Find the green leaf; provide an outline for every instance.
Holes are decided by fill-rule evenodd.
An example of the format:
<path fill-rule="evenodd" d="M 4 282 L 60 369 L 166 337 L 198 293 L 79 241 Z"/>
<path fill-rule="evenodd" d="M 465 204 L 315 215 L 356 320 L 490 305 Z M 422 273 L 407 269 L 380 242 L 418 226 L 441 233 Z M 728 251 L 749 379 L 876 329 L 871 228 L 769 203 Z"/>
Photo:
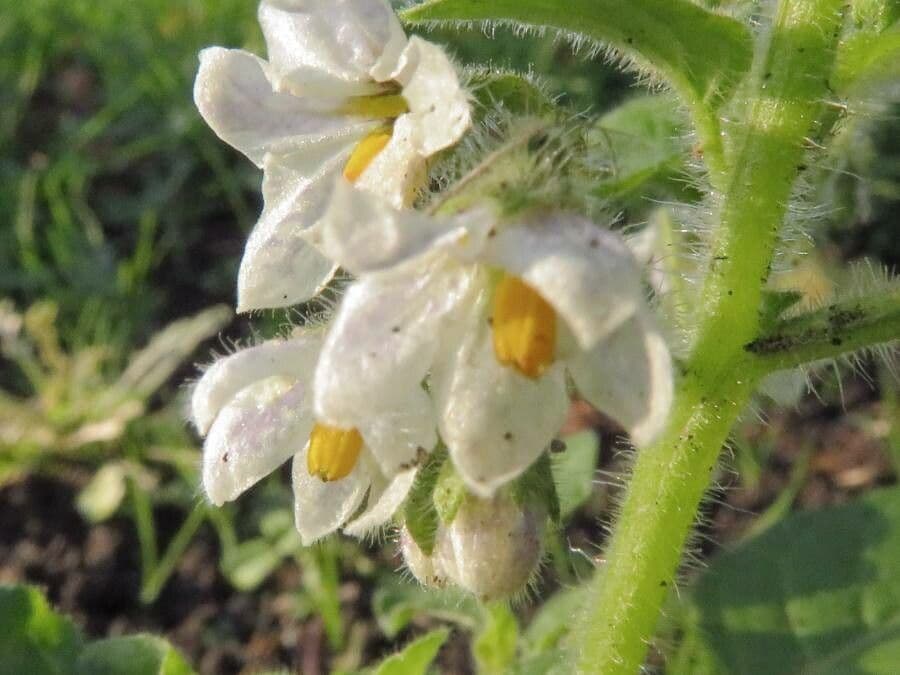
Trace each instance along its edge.
<path fill-rule="evenodd" d="M 804 298 L 802 293 L 795 291 L 764 290 L 762 293 L 762 306 L 760 312 L 760 326 L 764 329 L 768 329 L 774 326 L 787 310 L 794 306 Z"/>
<path fill-rule="evenodd" d="M 604 165 L 596 168 L 609 172 L 609 177 L 601 182 L 597 191 L 599 195 L 608 198 L 622 198 L 638 193 L 645 199 L 648 184 L 677 176 L 682 171 L 687 148 L 680 139 L 686 134 L 687 122 L 672 96 L 654 95 L 633 98 L 604 115 L 589 132 L 588 141 L 602 154 Z"/>
<path fill-rule="evenodd" d="M 524 659 L 509 671 L 512 675 L 569 675 L 572 671 L 571 659 L 569 659 L 564 651 L 560 650 L 555 650 Z"/>
<path fill-rule="evenodd" d="M 588 430 L 568 436 L 562 440 L 566 446 L 565 452 L 552 454 L 552 472 L 559 500 L 561 517 L 565 519 L 569 516 L 589 498 L 593 491 L 593 484 L 599 452 L 599 439 L 593 431 Z"/>
<path fill-rule="evenodd" d="M 584 598 L 584 590 L 578 587 L 561 590 L 548 599 L 541 607 L 528 626 L 524 634 L 523 644 L 526 656 L 531 656 L 555 650 L 563 639 L 572 628 L 573 618 L 577 616 Z"/>
<path fill-rule="evenodd" d="M 506 604 L 499 603 L 488 609 L 486 613 L 486 622 L 483 628 L 474 641 L 472 648 L 476 663 L 478 672 L 486 675 L 507 673 L 515 660 L 519 632 L 516 617 Z"/>
<path fill-rule="evenodd" d="M 612 46 L 664 78 L 692 102 L 720 102 L 749 67 L 752 55 L 752 44 L 749 31 L 738 21 L 708 11 L 687 0 L 571 0 L 562 3 L 544 0 L 432 0 L 401 11 L 401 18 L 408 23 L 470 21 L 507 21 L 535 26 L 546 26 L 577 34 Z"/>
<path fill-rule="evenodd" d="M 78 651 L 81 647 L 81 638 L 77 629 L 70 620 L 55 613 L 39 590 L 32 587 L 18 585 L 0 587 L 0 668 L 3 672 L 33 675 L 51 675 L 69 673 Z"/>
<path fill-rule="evenodd" d="M 900 21 L 881 34 L 868 31 L 858 32 L 841 44 L 837 53 L 834 73 L 832 79 L 834 88 L 841 94 L 847 94 L 852 90 L 896 78 L 900 73 Z"/>
<path fill-rule="evenodd" d="M 88 645 L 83 651 L 76 664 L 75 673 L 81 675 L 190 675 L 194 672 L 175 649 L 164 639 L 144 634 L 139 635 L 101 640 Z"/>
<path fill-rule="evenodd" d="M 550 457 L 545 452 L 534 462 L 524 474 L 517 479 L 513 485 L 513 495 L 518 504 L 532 506 L 541 505 L 553 523 L 558 523 L 560 519 L 560 504 L 556 489 Z"/>
<path fill-rule="evenodd" d="M 892 675 L 896 673 L 900 648 L 900 575 L 896 574 L 900 554 L 900 488 L 875 491 L 849 505 L 798 514 L 784 520 L 753 540 L 716 558 L 689 597 L 684 642 L 669 669 L 673 675 L 740 674 Z"/>
<path fill-rule="evenodd" d="M 449 636 L 450 631 L 446 629 L 440 629 L 431 632 L 407 645 L 402 651 L 389 657 L 381 663 L 375 671 L 376 675 L 424 675 L 428 667 L 435 659 L 439 650 Z"/>
<path fill-rule="evenodd" d="M 452 462 L 445 462 L 441 468 L 438 479 L 433 492 L 433 503 L 441 522 L 447 525 L 451 524 L 468 493 L 464 482 L 454 468 Z"/>
<path fill-rule="evenodd" d="M 481 606 L 472 596 L 453 589 L 426 589 L 416 584 L 389 576 L 379 583 L 372 599 L 372 610 L 379 627 L 388 638 L 393 638 L 406 628 L 414 617 L 428 616 L 453 623 L 461 627 L 471 630 L 478 628 L 483 620 L 483 612 Z"/>
<path fill-rule="evenodd" d="M 883 29 L 900 16 L 900 2 L 896 0 L 850 0 L 850 14 L 854 25 L 871 30 L 879 30 Z"/>
<path fill-rule="evenodd" d="M 447 457 L 446 449 L 441 448 L 431 453 L 425 463 L 418 472 L 413 486 L 407 498 L 403 511 L 406 528 L 423 553 L 430 555 L 433 549 L 439 518 L 434 502 L 433 495 L 443 465 Z"/>

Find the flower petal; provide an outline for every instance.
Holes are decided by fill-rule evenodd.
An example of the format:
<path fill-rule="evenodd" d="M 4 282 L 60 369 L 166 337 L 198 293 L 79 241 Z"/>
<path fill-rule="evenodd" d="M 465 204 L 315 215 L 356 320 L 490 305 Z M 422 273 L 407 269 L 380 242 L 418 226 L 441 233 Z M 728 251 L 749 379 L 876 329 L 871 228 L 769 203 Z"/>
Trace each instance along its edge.
<path fill-rule="evenodd" d="M 313 83 L 316 92 L 324 92 L 323 82 L 331 81 L 331 91 L 349 92 L 338 83 L 366 86 L 386 68 L 393 68 L 406 41 L 405 36 L 393 11 L 384 0 L 263 0 L 259 9 L 259 19 L 266 41 L 269 58 L 279 74 L 285 77 L 285 85 L 297 92 L 304 92 L 306 86 Z M 356 90 L 355 95 L 367 93 Z"/>
<path fill-rule="evenodd" d="M 481 496 L 489 496 L 500 486 L 524 472 L 547 446 L 562 426 L 568 405 L 562 364 L 556 364 L 537 380 L 532 380 L 499 363 L 495 357 L 486 310 L 487 300 L 484 296 L 475 306 L 464 327 L 461 339 L 437 365 L 432 376 L 432 392 L 438 411 L 440 435 L 447 446 L 457 469 L 472 491 Z"/>
<path fill-rule="evenodd" d="M 276 236 L 250 236 L 238 277 L 238 312 L 284 307 L 304 302 L 318 295 L 327 285 L 337 270 L 336 265 L 300 237 L 287 237 L 283 239 Z"/>
<path fill-rule="evenodd" d="M 308 545 L 320 538 L 336 530 L 354 514 L 361 504 L 369 485 L 369 476 L 365 461 L 360 461 L 349 475 L 337 481 L 324 482 L 318 478 L 309 474 L 307 466 L 307 447 L 295 456 L 292 467 L 293 487 L 295 502 L 295 523 L 303 544 Z"/>
<path fill-rule="evenodd" d="M 535 220 L 525 225 L 509 227 L 487 241 L 483 254 L 483 260 L 527 281 L 553 307 L 566 322 L 583 350 L 588 350 L 632 316 L 645 301 L 639 271 L 630 252 L 619 237 L 578 216 L 556 214 Z"/>
<path fill-rule="evenodd" d="M 203 118 L 220 138 L 244 154 L 258 166 L 262 166 L 266 153 L 279 151 L 280 147 L 298 143 L 298 139 L 322 139 L 345 133 L 347 128 L 359 124 L 358 120 L 328 114 L 313 107 L 314 101 L 300 99 L 289 94 L 276 92 L 270 80 L 270 70 L 267 63 L 245 51 L 211 47 L 200 52 L 200 66 L 194 85 L 194 100 Z"/>
<path fill-rule="evenodd" d="M 471 114 L 468 94 L 460 85 L 456 70 L 441 47 L 413 35 L 400 59 L 402 72 L 396 76 L 403 86 L 403 95 L 411 110 L 405 117 L 409 122 L 418 151 L 423 157 L 427 157 L 456 143 L 471 125 Z"/>
<path fill-rule="evenodd" d="M 219 505 L 234 499 L 301 449 L 313 426 L 308 388 L 300 383 L 292 385 L 290 379 L 277 376 L 260 380 L 240 391 L 222 410 L 216 418 L 204 444 L 202 481 L 205 492 L 212 503 Z"/>
<path fill-rule="evenodd" d="M 479 251 L 494 221 L 494 215 L 486 210 L 471 211 L 451 219 L 436 218 L 417 211 L 395 209 L 385 200 L 367 192 L 355 189 L 345 181 L 337 180 L 328 210 L 321 220 L 321 240 L 315 243 L 323 253 L 357 276 L 378 272 L 405 272 L 421 265 L 423 258 L 445 253 L 462 260 L 472 257 L 472 251 Z"/>
<path fill-rule="evenodd" d="M 426 555 L 420 548 L 405 525 L 400 529 L 399 543 L 404 565 L 420 583 L 425 586 L 441 588 L 447 584 L 447 580 L 444 575 L 443 569 L 438 567 L 434 558 L 430 555 Z M 444 527 L 439 525 L 438 532 Z"/>
<path fill-rule="evenodd" d="M 398 394 L 407 394 L 404 399 L 399 398 L 396 404 L 389 407 L 381 405 L 372 406 L 357 416 L 360 421 L 356 424 L 381 472 L 387 476 L 391 476 L 419 465 L 438 443 L 437 427 L 432 400 L 420 385 L 399 390 Z"/>
<path fill-rule="evenodd" d="M 419 270 L 417 275 L 399 275 L 383 278 L 371 276 L 362 278 L 349 287 L 334 318 L 317 365 L 315 379 L 317 413 L 330 423 L 339 423 L 342 417 L 371 407 L 392 408 L 396 402 L 410 399 L 405 390 L 419 387 L 433 359 L 443 322 L 472 287 L 474 283 L 471 270 L 456 266 L 436 265 Z"/>
<path fill-rule="evenodd" d="M 625 236 L 624 241 L 637 262 L 642 265 L 649 265 L 658 254 L 661 246 L 661 235 L 660 228 L 654 224 L 649 224 L 637 232 L 631 233 Z"/>
<path fill-rule="evenodd" d="M 475 284 L 470 267 L 434 264 L 409 275 L 371 276 L 360 279 L 349 287 L 334 318 L 316 369 L 315 382 L 315 406 L 317 416 L 325 423 L 345 428 L 358 428 L 385 472 L 390 475 L 401 465 L 416 460 L 420 447 L 429 452 L 435 444 L 434 430 L 435 426 L 431 403 L 420 386 L 433 360 L 443 323 Z"/>
<path fill-rule="evenodd" d="M 418 150 L 416 133 L 409 115 L 399 117 L 393 127 L 391 138 L 386 147 L 375 157 L 356 182 L 356 187 L 383 198 L 388 204 L 397 209 L 411 208 L 418 190 L 424 186 L 427 176 L 425 159 Z"/>
<path fill-rule="evenodd" d="M 671 357 L 665 341 L 649 316 L 639 313 L 617 329 L 613 334 L 590 350 L 570 360 L 568 364 L 570 372 L 581 394 L 597 408 L 614 419 L 627 430 L 636 446 L 645 446 L 661 431 L 667 419 L 673 396 L 673 379 Z"/>
<path fill-rule="evenodd" d="M 352 148 L 352 143 L 341 139 L 284 155 L 267 157 L 263 191 L 265 203 L 263 214 L 251 233 L 245 248 L 238 279 L 238 311 L 243 312 L 258 309 L 289 306 L 312 298 L 331 280 L 337 265 L 311 244 L 304 234 L 318 223 L 328 204 L 332 186 Z"/>
<path fill-rule="evenodd" d="M 410 469 L 399 474 L 382 486 L 382 491 L 376 495 L 374 481 L 370 492 L 369 501 L 363 513 L 344 527 L 344 532 L 352 536 L 361 537 L 379 528 L 389 521 L 397 510 L 401 506 L 412 487 L 416 476 L 416 469 Z"/>
<path fill-rule="evenodd" d="M 205 435 L 222 409 L 244 388 L 260 380 L 275 376 L 285 376 L 295 379 L 309 380 L 318 357 L 322 339 L 319 333 L 307 332 L 289 340 L 272 340 L 239 351 L 217 361 L 209 367 L 194 388 L 191 400 L 191 418 L 201 435 Z"/>

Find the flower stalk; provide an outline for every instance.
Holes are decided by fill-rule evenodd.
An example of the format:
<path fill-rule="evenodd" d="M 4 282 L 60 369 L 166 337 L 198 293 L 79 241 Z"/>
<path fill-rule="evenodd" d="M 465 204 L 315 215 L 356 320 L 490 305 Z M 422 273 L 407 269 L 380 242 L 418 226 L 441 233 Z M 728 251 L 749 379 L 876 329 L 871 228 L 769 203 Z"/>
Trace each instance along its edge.
<path fill-rule="evenodd" d="M 780 322 L 745 347 L 748 363 L 755 372 L 764 373 L 795 367 L 819 360 L 831 358 L 869 346 L 895 340 L 900 333 L 900 289 L 889 293 L 851 299 L 832 304 L 817 311 Z"/>
<path fill-rule="evenodd" d="M 742 370 L 746 345 L 758 338 L 762 293 L 804 149 L 803 139 L 814 131 L 833 58 L 831 53 L 840 23 L 840 0 L 781 0 L 767 45 L 757 54 L 748 91 L 746 118 L 727 142 L 729 170 L 703 296 L 698 337 L 681 377 L 668 427 L 661 440 L 640 453 L 609 549 L 607 565 L 594 578 L 587 603 L 585 628 L 577 638 L 579 672 L 632 675 L 640 671 L 665 598 L 675 578 L 682 552 L 721 449 L 732 425 L 752 393 L 760 374 Z"/>

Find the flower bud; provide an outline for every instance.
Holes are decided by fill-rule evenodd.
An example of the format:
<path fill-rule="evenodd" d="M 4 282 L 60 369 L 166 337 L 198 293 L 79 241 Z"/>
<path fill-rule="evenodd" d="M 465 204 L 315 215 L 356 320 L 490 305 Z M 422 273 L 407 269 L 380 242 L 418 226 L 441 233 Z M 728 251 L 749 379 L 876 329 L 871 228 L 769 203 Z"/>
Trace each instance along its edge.
<path fill-rule="evenodd" d="M 468 496 L 461 506 L 450 524 L 439 526 L 436 534 L 433 554 L 429 556 L 422 551 L 405 528 L 401 535 L 401 548 L 408 567 L 418 580 L 427 586 L 442 586 L 448 581 L 486 602 L 512 596 L 524 589 L 536 569 L 541 557 L 543 528 L 547 518 L 545 510 L 537 505 L 520 505 L 507 496 L 501 496 L 486 500 Z"/>

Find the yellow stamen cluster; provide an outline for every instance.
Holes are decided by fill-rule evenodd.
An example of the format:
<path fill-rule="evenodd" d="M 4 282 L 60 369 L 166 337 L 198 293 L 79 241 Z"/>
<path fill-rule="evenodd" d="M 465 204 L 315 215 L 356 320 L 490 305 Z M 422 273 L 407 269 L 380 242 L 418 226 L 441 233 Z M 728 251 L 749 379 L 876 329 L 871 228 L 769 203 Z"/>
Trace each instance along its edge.
<path fill-rule="evenodd" d="M 495 289 L 492 320 L 494 352 L 500 363 L 514 368 L 527 377 L 537 378 L 553 363 L 556 346 L 556 315 L 552 307 L 532 288 L 518 277 L 505 275 Z"/>
<path fill-rule="evenodd" d="M 362 117 L 372 119 L 394 119 L 410 111 L 408 103 L 398 88 L 389 88 L 385 93 L 367 96 L 352 97 L 346 100 L 339 110 L 340 114 Z"/>
<path fill-rule="evenodd" d="M 310 475 L 316 476 L 325 482 L 335 481 L 345 477 L 351 473 L 357 462 L 363 446 L 363 440 L 359 432 L 355 429 L 342 429 L 321 424 L 316 424 L 310 434 L 307 458 L 307 468 Z"/>
<path fill-rule="evenodd" d="M 368 135 L 357 144 L 350 156 L 343 170 L 344 177 L 352 183 L 356 182 L 362 174 L 375 158 L 386 146 L 391 138 L 391 133 L 380 129 Z"/>

